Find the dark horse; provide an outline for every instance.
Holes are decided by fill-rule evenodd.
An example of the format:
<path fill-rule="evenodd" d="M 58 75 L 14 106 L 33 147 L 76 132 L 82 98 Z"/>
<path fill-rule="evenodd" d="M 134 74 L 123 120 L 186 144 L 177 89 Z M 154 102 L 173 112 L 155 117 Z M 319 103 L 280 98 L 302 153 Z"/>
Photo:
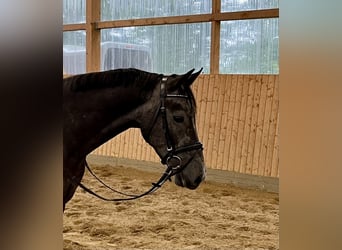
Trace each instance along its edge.
<path fill-rule="evenodd" d="M 140 128 L 143 137 L 154 149 L 161 159 L 162 163 L 177 169 L 173 174 L 177 185 L 191 189 L 196 189 L 205 176 L 205 168 L 201 144 L 198 139 L 195 122 L 195 101 L 190 86 L 201 72 L 193 73 L 194 69 L 183 75 L 174 74 L 167 76 L 134 69 L 120 69 L 103 72 L 88 73 L 63 79 L 63 111 L 64 115 L 63 148 L 63 210 L 65 205 L 72 197 L 84 174 L 86 163 L 86 156 L 95 149 L 118 134 L 130 128 Z"/>

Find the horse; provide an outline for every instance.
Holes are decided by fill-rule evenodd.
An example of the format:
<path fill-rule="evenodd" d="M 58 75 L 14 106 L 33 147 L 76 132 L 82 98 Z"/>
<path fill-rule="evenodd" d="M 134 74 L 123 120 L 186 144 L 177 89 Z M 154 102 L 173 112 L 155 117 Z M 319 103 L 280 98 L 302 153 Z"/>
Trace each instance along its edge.
<path fill-rule="evenodd" d="M 161 159 L 162 164 L 166 164 L 172 173 L 167 176 L 171 181 L 170 176 L 174 176 L 175 185 L 195 190 L 205 178 L 206 168 L 204 163 L 203 148 L 198 138 L 195 118 L 196 104 L 191 85 L 202 71 L 202 69 L 194 74 L 194 69 L 182 75 L 174 74 L 170 75 L 158 74 L 130 68 L 82 74 L 63 78 L 63 211 L 64 211 L 66 203 L 71 200 L 84 175 L 86 163 L 86 156 L 102 144 L 129 128 L 139 128 L 145 141 L 150 144 Z"/>

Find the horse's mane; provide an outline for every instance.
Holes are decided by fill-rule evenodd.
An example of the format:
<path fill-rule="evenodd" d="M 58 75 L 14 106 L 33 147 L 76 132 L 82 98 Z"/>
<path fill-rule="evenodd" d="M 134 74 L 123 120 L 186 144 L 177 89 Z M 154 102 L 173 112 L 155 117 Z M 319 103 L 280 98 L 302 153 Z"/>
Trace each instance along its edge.
<path fill-rule="evenodd" d="M 143 91 L 147 91 L 152 89 L 159 81 L 161 75 L 144 71 L 137 69 L 131 68 L 126 69 L 118 69 L 100 72 L 95 72 L 71 76 L 64 79 L 69 86 L 70 90 L 76 92 L 82 92 L 90 90 L 107 88 L 118 87 L 138 86 Z M 193 92 L 189 86 L 184 86 L 187 94 L 189 96 L 192 107 L 196 110 L 196 104 Z"/>
<path fill-rule="evenodd" d="M 96 72 L 77 75 L 71 77 L 67 79 L 70 85 L 70 89 L 75 92 L 92 90 L 94 89 L 98 89 L 115 87 L 119 87 L 138 86 L 142 89 L 146 90 L 152 88 L 151 84 L 147 83 L 156 83 L 158 80 L 158 74 L 148 72 L 132 68 L 127 69 L 118 69 L 100 72 Z"/>

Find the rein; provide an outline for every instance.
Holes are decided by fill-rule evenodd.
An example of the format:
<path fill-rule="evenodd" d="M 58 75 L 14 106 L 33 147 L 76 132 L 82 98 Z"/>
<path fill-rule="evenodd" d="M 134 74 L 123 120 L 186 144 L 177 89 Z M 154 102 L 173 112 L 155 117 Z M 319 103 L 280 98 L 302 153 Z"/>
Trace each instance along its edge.
<path fill-rule="evenodd" d="M 113 199 L 102 197 L 104 196 L 99 195 L 90 189 L 85 186 L 84 184 L 80 183 L 78 184 L 82 189 L 100 199 L 106 201 L 125 201 L 137 199 L 152 193 L 162 186 L 168 179 L 170 179 L 173 174 L 173 170 L 172 167 L 168 167 L 161 177 L 160 178 L 156 183 L 152 183 L 152 187 L 147 191 L 141 194 L 137 195 L 126 194 L 119 191 L 113 189 L 104 183 L 92 172 L 86 161 L 86 166 L 90 173 L 105 186 L 114 192 L 118 193 L 122 195 L 129 196 L 128 198 L 113 198 Z"/>
<path fill-rule="evenodd" d="M 185 164 L 182 167 L 182 158 L 178 154 L 189 151 L 198 150 L 203 150 L 203 145 L 198 141 L 190 145 L 187 145 L 176 148 L 173 143 L 171 139 L 170 133 L 167 121 L 165 102 L 166 98 L 182 98 L 189 99 L 189 96 L 183 95 L 167 94 L 165 86 L 168 78 L 163 76 L 161 80 L 160 95 L 160 106 L 154 116 L 153 122 L 148 134 L 150 136 L 152 130 L 157 119 L 160 114 L 161 116 L 163 125 L 162 125 L 165 136 L 167 148 L 167 154 L 161 157 L 161 163 L 167 166 L 165 171 L 160 178 L 156 183 L 152 183 L 152 187 L 147 191 L 139 195 L 135 195 L 123 193 L 112 188 L 106 184 L 96 176 L 90 168 L 87 162 L 85 160 L 85 165 L 89 172 L 102 184 L 109 189 L 114 192 L 129 197 L 127 198 L 115 198 L 111 199 L 100 196 L 80 182 L 78 184 L 82 189 L 91 194 L 105 201 L 125 201 L 137 199 L 152 193 L 162 186 L 167 180 L 171 181 L 171 177 L 180 172 L 184 169 L 193 158 L 193 157 Z M 170 163 L 172 159 L 176 159 L 178 161 L 177 165 L 173 167 Z"/>

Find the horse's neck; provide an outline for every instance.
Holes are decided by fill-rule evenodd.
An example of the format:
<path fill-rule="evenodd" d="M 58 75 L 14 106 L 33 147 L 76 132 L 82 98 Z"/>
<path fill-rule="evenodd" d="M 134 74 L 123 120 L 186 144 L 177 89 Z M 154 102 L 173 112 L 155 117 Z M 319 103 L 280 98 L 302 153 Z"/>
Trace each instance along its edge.
<path fill-rule="evenodd" d="M 96 148 L 115 136 L 124 131 L 130 128 L 139 126 L 137 119 L 139 113 L 139 109 L 143 102 L 138 95 L 134 94 L 133 88 L 130 92 L 120 90 L 112 92 L 111 95 L 112 100 L 108 100 L 108 106 L 103 109 L 104 114 L 96 113 L 91 117 L 93 123 L 99 123 L 102 118 L 102 126 L 97 128 L 92 137 L 89 137 L 88 145 L 90 152 Z M 101 115 L 106 116 L 101 118 Z"/>

